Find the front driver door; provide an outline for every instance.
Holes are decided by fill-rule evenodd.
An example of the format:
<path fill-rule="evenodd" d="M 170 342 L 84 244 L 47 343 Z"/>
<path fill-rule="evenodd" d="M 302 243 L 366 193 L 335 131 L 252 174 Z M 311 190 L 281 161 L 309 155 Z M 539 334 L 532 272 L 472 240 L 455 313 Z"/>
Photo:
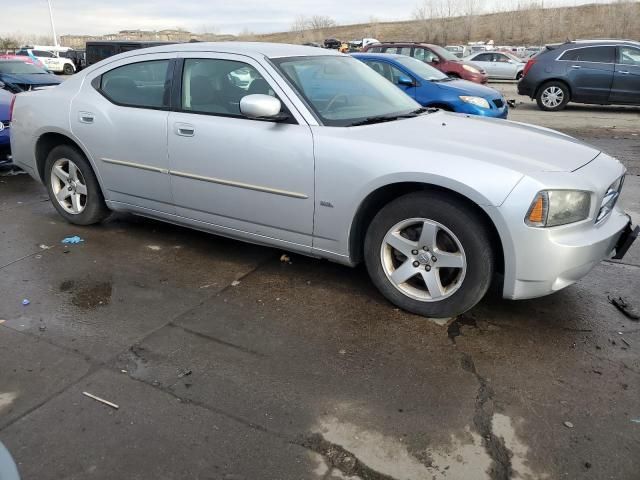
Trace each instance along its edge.
<path fill-rule="evenodd" d="M 612 102 L 640 104 L 640 48 L 625 46 L 618 46 L 618 56 L 616 64 L 610 98 Z"/>
<path fill-rule="evenodd" d="M 279 240 L 283 245 L 292 244 L 311 248 L 312 242 L 314 206 L 314 156 L 311 130 L 264 67 L 248 57 L 225 54 L 186 54 L 175 73 L 180 80 L 174 92 L 176 107 L 169 117 L 169 137 L 168 141 L 171 183 L 177 214 L 205 227 L 226 235 L 257 242 Z M 252 94 L 264 94 L 278 97 L 290 115 L 289 123 L 254 120 L 242 116 L 239 108 L 240 98 Z"/>

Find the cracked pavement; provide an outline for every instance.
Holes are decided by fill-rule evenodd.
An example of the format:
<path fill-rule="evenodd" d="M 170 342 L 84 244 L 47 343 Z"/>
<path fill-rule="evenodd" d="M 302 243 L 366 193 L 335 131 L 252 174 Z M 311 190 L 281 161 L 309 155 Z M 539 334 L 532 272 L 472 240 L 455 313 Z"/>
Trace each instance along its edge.
<path fill-rule="evenodd" d="M 25 175 L 0 178 L 0 439 L 14 455 L 24 479 L 344 479 L 383 480 L 448 479 L 637 478 L 640 450 L 640 323 L 625 317 L 609 303 L 606 296 L 623 296 L 640 308 L 640 247 L 637 243 L 622 262 L 605 261 L 578 284 L 547 298 L 510 302 L 491 295 L 465 315 L 444 325 L 394 309 L 374 290 L 365 272 L 291 254 L 291 264 L 279 262 L 282 251 L 245 244 L 128 215 L 116 215 L 98 227 L 74 227 L 63 222 L 46 198 L 44 189 Z M 566 111 L 561 118 L 533 113 L 526 104 L 512 117 L 566 130 L 620 157 L 630 169 L 623 200 L 636 222 L 640 221 L 639 130 L 637 109 L 618 113 L 593 107 L 592 124 L 585 120 L 583 107 Z M 85 391 L 119 405 L 117 411 L 81 394 Z M 64 247 L 61 238 L 78 234 L 85 243 Z M 615 124 L 600 129 L 604 116 Z"/>

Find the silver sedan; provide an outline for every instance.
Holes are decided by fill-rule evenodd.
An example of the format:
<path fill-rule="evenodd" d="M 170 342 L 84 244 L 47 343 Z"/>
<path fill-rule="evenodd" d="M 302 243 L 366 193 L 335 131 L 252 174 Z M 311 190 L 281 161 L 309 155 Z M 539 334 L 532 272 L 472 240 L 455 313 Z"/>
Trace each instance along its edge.
<path fill-rule="evenodd" d="M 517 123 L 475 118 L 423 108 L 360 61 L 334 52 L 308 47 L 260 43 L 203 43 L 163 46 L 121 54 L 91 66 L 54 89 L 17 95 L 12 126 L 12 146 L 15 162 L 48 188 L 53 205 L 70 223 L 86 225 L 102 221 L 113 211 L 125 211 L 247 241 L 276 247 L 353 266 L 364 261 L 373 282 L 387 299 L 406 310 L 431 317 L 453 317 L 471 308 L 484 296 L 493 278 L 500 278 L 504 297 L 514 299 L 546 295 L 576 282 L 608 254 L 623 255 L 634 238 L 629 219 L 616 204 L 626 171 L 622 165 L 608 155 L 562 134 Z"/>

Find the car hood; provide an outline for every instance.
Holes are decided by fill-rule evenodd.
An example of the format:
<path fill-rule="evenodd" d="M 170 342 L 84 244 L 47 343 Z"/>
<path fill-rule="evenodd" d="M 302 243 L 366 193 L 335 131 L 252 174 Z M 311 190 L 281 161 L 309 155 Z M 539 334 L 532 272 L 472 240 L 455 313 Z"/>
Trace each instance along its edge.
<path fill-rule="evenodd" d="M 503 120 L 439 111 L 414 118 L 358 127 L 348 128 L 349 138 L 372 143 L 395 144 L 399 147 L 412 150 L 422 150 L 432 155 L 441 151 L 443 158 L 459 156 L 495 164 L 525 174 L 540 172 L 560 172 L 573 171 L 592 161 L 601 151 L 559 132 L 536 126 Z"/>
<path fill-rule="evenodd" d="M 433 82 L 437 87 L 456 95 L 462 95 L 475 96 L 494 99 L 502 97 L 501 93 L 494 89 L 480 84 L 460 79 L 452 80 L 440 82 Z"/>
<path fill-rule="evenodd" d="M 5 82 L 11 83 L 35 85 L 51 85 L 60 84 L 62 81 L 53 75 L 49 74 L 0 74 L 0 78 Z"/>

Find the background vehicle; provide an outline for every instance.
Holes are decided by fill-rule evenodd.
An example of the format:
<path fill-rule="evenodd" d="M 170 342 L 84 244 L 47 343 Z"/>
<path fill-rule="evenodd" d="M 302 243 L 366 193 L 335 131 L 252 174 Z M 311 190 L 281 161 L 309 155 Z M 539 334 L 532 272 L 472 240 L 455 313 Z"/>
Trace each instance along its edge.
<path fill-rule="evenodd" d="M 13 95 L 7 91 L 0 88 L 0 167 L 9 163 L 8 156 L 10 152 L 10 106 L 13 99 Z"/>
<path fill-rule="evenodd" d="M 57 73 L 63 73 L 66 75 L 72 75 L 75 71 L 75 67 L 72 61 L 66 58 L 60 57 L 52 52 L 44 50 L 40 50 L 29 48 L 24 48 L 15 53 L 19 56 L 27 56 L 33 58 L 35 58 L 44 64 L 49 71 Z"/>
<path fill-rule="evenodd" d="M 134 50 L 156 46 L 173 44 L 177 42 L 127 41 L 90 41 L 86 43 L 85 54 L 86 66 L 90 66 L 102 60 L 121 53 Z"/>
<path fill-rule="evenodd" d="M 463 45 L 448 45 L 444 47 L 444 48 L 455 55 L 455 56 L 459 58 L 463 58 L 467 56 L 471 53 L 471 51 L 467 46 Z"/>
<path fill-rule="evenodd" d="M 48 72 L 49 72 L 48 68 L 41 61 L 34 57 L 27 56 L 21 55 L 20 56 L 11 54 L 4 54 L 0 56 L 0 60 L 17 60 L 32 64 Z"/>
<path fill-rule="evenodd" d="M 324 40 L 324 48 L 331 49 L 338 49 L 342 46 L 342 42 L 340 40 L 333 38 L 328 38 Z"/>
<path fill-rule="evenodd" d="M 460 78 L 482 84 L 487 83 L 488 77 L 482 68 L 469 62 L 457 58 L 454 54 L 439 46 L 422 43 L 380 43 L 365 47 L 362 51 L 374 53 L 392 53 L 406 55 L 410 56 L 429 64 L 448 75 L 455 78 Z"/>
<path fill-rule="evenodd" d="M 464 59 L 477 65 L 487 72 L 488 78 L 503 79 L 515 79 L 519 80 L 522 76 L 525 64 L 521 59 L 510 53 L 493 51 L 494 52 L 481 52 L 473 54 Z"/>
<path fill-rule="evenodd" d="M 20 60 L 0 60 L 0 80 L 5 85 L 5 89 L 13 93 L 19 93 L 23 91 L 28 91 L 37 88 L 46 88 L 60 84 L 61 80 L 56 76 L 28 62 Z"/>
<path fill-rule="evenodd" d="M 559 45 L 547 46 L 545 50 L 528 61 L 523 72 L 523 77 L 518 84 L 519 94 L 535 98 L 539 107 L 547 111 L 560 111 L 570 102 L 593 104 L 615 104 L 640 105 L 640 42 L 621 41 L 590 41 L 570 42 Z"/>
<path fill-rule="evenodd" d="M 54 89 L 22 93 L 15 97 L 11 142 L 14 162 L 47 187 L 52 203 L 61 216 L 73 224 L 88 225 L 104 220 L 112 210 L 128 211 L 251 242 L 266 244 L 351 265 L 364 261 L 373 283 L 388 300 L 416 314 L 438 317 L 453 317 L 473 307 L 487 291 L 495 272 L 503 274 L 503 296 L 515 299 L 546 295 L 578 280 L 613 250 L 619 240 L 633 240 L 630 219 L 616 205 L 625 171 L 621 163 L 592 147 L 549 130 L 521 124 L 425 109 L 356 58 L 317 48 L 281 44 L 225 42 L 173 45 L 127 53 L 75 75 Z M 242 89 L 229 80 L 233 71 L 251 69 L 251 84 Z"/>
<path fill-rule="evenodd" d="M 74 64 L 76 72 L 80 71 L 86 67 L 86 53 L 84 49 L 80 50 L 72 49 L 74 50 L 69 50 L 65 52 L 61 52 L 59 56 L 70 59 Z"/>
<path fill-rule="evenodd" d="M 451 111 L 489 117 L 506 118 L 508 114 L 508 106 L 503 96 L 498 91 L 485 86 L 459 79 L 453 79 L 442 72 L 416 59 L 404 55 L 360 53 L 351 55 L 362 61 L 378 73 L 393 83 L 424 107 L 433 107 Z"/>

